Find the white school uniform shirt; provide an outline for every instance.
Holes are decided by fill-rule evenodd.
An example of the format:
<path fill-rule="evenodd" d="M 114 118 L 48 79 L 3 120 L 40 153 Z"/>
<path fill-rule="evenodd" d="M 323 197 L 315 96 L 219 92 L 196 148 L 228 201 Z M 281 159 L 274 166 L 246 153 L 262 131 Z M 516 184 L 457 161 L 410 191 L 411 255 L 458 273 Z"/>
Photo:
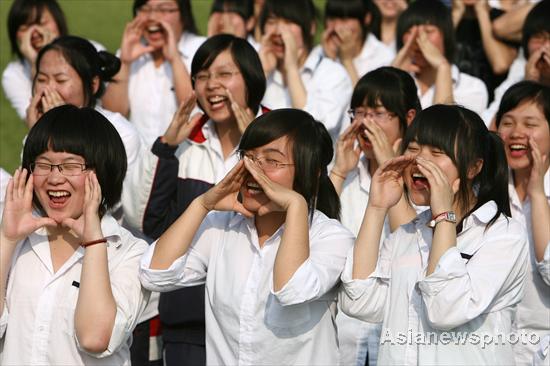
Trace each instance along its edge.
<path fill-rule="evenodd" d="M 529 197 L 526 197 L 525 201 L 521 202 L 517 194 L 514 186 L 513 175 L 509 173 L 509 186 L 510 204 L 512 216 L 523 224 L 527 231 L 529 242 L 529 261 L 528 259 L 524 296 L 518 307 L 515 326 L 517 333 L 536 334 L 539 340 L 550 333 L 550 286 L 543 278 L 545 271 L 548 276 L 550 261 L 545 261 L 537 262 L 535 257 L 531 215 L 531 203 Z M 514 347 L 517 365 L 531 365 L 534 353 L 540 344 L 528 342 L 526 345 L 519 341 Z M 550 204 L 550 168 L 544 176 L 544 183 L 545 195 Z M 550 223 L 548 225 L 550 231 Z"/>
<path fill-rule="evenodd" d="M 451 67 L 451 75 L 453 86 L 452 88 L 454 101 L 457 105 L 463 106 L 479 114 L 480 114 L 487 108 L 488 98 L 488 92 L 484 82 L 480 79 L 460 71 L 457 66 L 453 64 Z M 422 109 L 424 109 L 434 104 L 433 100 L 435 92 L 435 83 L 422 96 L 421 93 L 420 88 L 418 88 L 418 95 L 421 103 Z"/>
<path fill-rule="evenodd" d="M 206 344 L 207 364 L 220 365 L 272 365 L 276 364 L 297 365 L 336 365 L 338 357 L 338 347 L 336 329 L 334 324 L 336 292 L 347 251 L 352 247 L 354 238 L 337 220 L 330 219 L 317 210 L 313 216 L 309 232 L 310 255 L 280 291 L 273 292 L 273 267 L 284 229 L 284 224 L 260 247 L 253 219 L 231 212 L 212 212 L 204 220 L 188 253 L 178 259 L 166 270 L 153 270 L 149 268 L 154 248 L 153 244 L 142 259 L 141 270 L 142 284 L 147 288 L 162 291 L 206 283 Z"/>
<path fill-rule="evenodd" d="M 336 319 L 338 327 L 338 333 L 340 344 L 340 365 L 351 365 L 364 366 L 368 350 L 368 365 L 376 366 L 380 333 L 382 328 L 380 323 L 376 324 L 349 317 L 344 312 L 339 312 Z M 341 223 L 356 236 L 358 235 L 368 203 L 371 181 L 371 176 L 369 172 L 369 161 L 363 154 L 356 168 L 349 173 L 344 182 L 340 196 L 341 208 Z M 386 218 L 380 240 L 381 244 L 391 233 L 389 223 Z M 427 209 L 426 205 L 414 207 L 418 214 Z"/>
<path fill-rule="evenodd" d="M 7 99 L 8 99 L 20 118 L 24 121 L 26 118 L 26 110 L 29 106 L 32 95 L 31 65 L 26 59 L 24 60 L 14 60 L 8 64 L 2 75 L 2 86 Z M 102 51 L 106 50 L 104 46 L 94 41 L 88 40 L 93 44 L 97 51 Z"/>
<path fill-rule="evenodd" d="M 343 287 L 339 294 L 340 306 L 349 315 L 368 321 L 383 322 L 378 359 L 380 365 L 509 365 L 514 356 L 511 344 L 506 342 L 502 345 L 488 344 L 483 348 L 475 337 L 493 337 L 500 332 L 505 336 L 511 333 L 515 310 L 522 297 L 526 262 L 528 254 L 526 234 L 522 225 L 513 218 L 505 218 L 502 214 L 486 231 L 486 225 L 498 210 L 496 204 L 490 200 L 464 219 L 462 232 L 457 236 L 457 245 L 447 250 L 440 259 L 434 272 L 430 276 L 425 276 L 433 233 L 427 224 L 431 218 L 431 210 L 425 211 L 410 223 L 402 226 L 385 240 L 380 251 L 376 270 L 365 280 L 352 280 L 353 252 L 349 254 L 342 277 Z M 453 340 L 462 335 L 465 342 Z"/>
<path fill-rule="evenodd" d="M 80 247 L 54 274 L 53 270 L 47 231 L 42 227 L 17 245 L 9 273 L 5 303 L 0 323 L 0 364 L 4 366 L 13 365 L 130 365 L 130 354 L 129 350 L 132 332 L 142 311 L 151 293 L 140 286 L 138 271 L 140 258 L 147 248 L 147 243 L 134 237 L 126 230 L 119 226 L 113 217 L 106 215 L 101 220 L 102 232 L 108 240 L 108 262 L 111 287 L 117 306 L 115 321 L 107 350 L 100 354 L 89 354 L 81 349 L 76 338 L 74 320 L 85 249 Z"/>
<path fill-rule="evenodd" d="M 357 72 L 359 77 L 361 77 L 367 73 L 380 67 L 389 66 L 393 60 L 394 54 L 389 47 L 378 40 L 373 34 L 369 33 L 358 56 L 353 59 L 353 63 Z M 312 53 L 319 54 L 327 58 L 321 45 L 317 45 L 312 51 Z"/>
<path fill-rule="evenodd" d="M 151 55 L 148 53 L 143 55 L 131 64 L 128 88 L 128 92 L 130 111 L 130 120 L 136 127 L 142 136 L 146 146 L 150 147 L 158 136 L 163 135 L 169 125 L 178 106 L 174 85 L 171 64 L 167 61 L 158 67 L 155 66 Z M 178 43 L 178 49 L 189 74 L 191 71 L 191 65 L 194 54 L 206 38 L 184 31 Z"/>
<path fill-rule="evenodd" d="M 307 93 L 306 104 L 303 109 L 325 125 L 335 142 L 342 125 L 345 112 L 351 98 L 353 87 L 350 78 L 342 65 L 318 53 L 310 52 L 300 72 L 301 78 Z M 267 79 L 267 87 L 262 104 L 271 109 L 288 108 L 292 107 L 292 101 L 287 87 L 284 82 L 282 74 L 276 69 Z"/>

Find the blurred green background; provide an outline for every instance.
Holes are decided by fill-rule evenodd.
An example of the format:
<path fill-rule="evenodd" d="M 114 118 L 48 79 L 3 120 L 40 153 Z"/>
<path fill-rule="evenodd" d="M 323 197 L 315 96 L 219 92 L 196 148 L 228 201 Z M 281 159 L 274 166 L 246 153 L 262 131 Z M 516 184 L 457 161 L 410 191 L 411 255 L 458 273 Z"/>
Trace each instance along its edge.
<path fill-rule="evenodd" d="M 118 49 L 125 24 L 131 19 L 132 0 L 58 0 L 64 11 L 68 22 L 70 33 L 76 35 L 99 42 L 105 46 L 109 51 L 114 52 Z M 3 90 L 0 90 L 0 166 L 12 174 L 19 164 L 22 147 L 22 141 L 26 133 L 26 128 L 24 124 L 19 118 L 5 97 Z M 3 70 L 12 59 L 7 32 L 7 15 L 13 0 L 0 0 L 0 70 Z M 212 0 L 191 0 L 194 15 L 201 34 L 205 34 L 208 15 Z M 324 0 L 314 0 L 321 14 L 323 8 Z"/>

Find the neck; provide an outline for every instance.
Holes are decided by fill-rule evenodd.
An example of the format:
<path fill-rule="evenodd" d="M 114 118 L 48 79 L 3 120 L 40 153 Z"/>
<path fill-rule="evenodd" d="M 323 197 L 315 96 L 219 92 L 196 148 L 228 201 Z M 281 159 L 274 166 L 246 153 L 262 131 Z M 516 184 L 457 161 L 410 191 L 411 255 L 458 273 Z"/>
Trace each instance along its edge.
<path fill-rule="evenodd" d="M 215 129 L 221 144 L 223 155 L 225 160 L 229 156 L 238 145 L 241 137 L 241 134 L 238 128 L 235 120 L 228 122 L 218 123 L 214 123 Z"/>
<path fill-rule="evenodd" d="M 48 235 L 48 239 L 50 243 L 62 242 L 68 244 L 76 249 L 79 246 L 80 240 L 79 236 L 70 229 L 61 225 L 57 225 L 56 227 L 48 227 L 47 229 Z"/>
<path fill-rule="evenodd" d="M 266 240 L 272 236 L 284 223 L 286 218 L 286 212 L 273 212 L 262 216 L 255 216 L 255 225 L 258 235 L 260 247 L 262 247 Z"/>
<path fill-rule="evenodd" d="M 514 186 L 519 199 L 522 203 L 526 199 L 527 195 L 527 187 L 529 182 L 530 172 L 530 166 L 529 168 L 512 170 L 512 174 Z"/>
<path fill-rule="evenodd" d="M 462 222 L 461 221 L 465 216 L 467 214 L 474 208 L 477 203 L 477 198 L 473 192 L 474 191 L 470 189 L 470 195 L 469 200 L 470 204 L 469 207 L 461 207 L 456 199 L 453 203 L 452 208 L 455 213 L 456 218 L 458 223 Z"/>
<path fill-rule="evenodd" d="M 160 50 L 155 50 L 152 52 L 151 53 L 155 67 L 159 67 L 160 66 L 164 63 L 165 59 L 163 54 L 162 49 L 158 49 Z"/>
<path fill-rule="evenodd" d="M 387 45 L 391 44 L 395 39 L 396 35 L 397 18 L 386 18 L 382 20 L 381 27 L 381 41 Z"/>
<path fill-rule="evenodd" d="M 432 86 L 435 84 L 437 70 L 430 66 L 421 69 L 420 72 L 415 74 L 419 87 L 420 91 L 422 95 Z"/>

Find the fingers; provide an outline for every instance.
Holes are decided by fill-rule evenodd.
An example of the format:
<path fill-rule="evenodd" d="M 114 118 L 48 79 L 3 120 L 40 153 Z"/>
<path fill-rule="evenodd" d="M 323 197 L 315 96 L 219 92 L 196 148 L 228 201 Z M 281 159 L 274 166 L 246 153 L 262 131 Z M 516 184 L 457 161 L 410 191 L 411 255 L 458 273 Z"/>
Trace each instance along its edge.
<path fill-rule="evenodd" d="M 382 172 L 394 171 L 402 175 L 404 169 L 408 166 L 414 163 L 416 157 L 412 155 L 402 155 L 397 157 L 390 159 L 381 165 L 380 170 Z"/>
<path fill-rule="evenodd" d="M 452 186 L 448 181 L 446 176 L 440 168 L 433 162 L 428 160 L 421 157 L 417 157 L 416 160 L 418 166 L 422 174 L 424 174 L 428 180 L 431 186 Z"/>
<path fill-rule="evenodd" d="M 249 158 L 245 156 L 244 161 L 245 166 L 248 171 L 268 196 L 269 196 L 268 191 L 270 191 L 272 187 L 271 186 L 271 180 L 267 177 L 259 166 Z"/>

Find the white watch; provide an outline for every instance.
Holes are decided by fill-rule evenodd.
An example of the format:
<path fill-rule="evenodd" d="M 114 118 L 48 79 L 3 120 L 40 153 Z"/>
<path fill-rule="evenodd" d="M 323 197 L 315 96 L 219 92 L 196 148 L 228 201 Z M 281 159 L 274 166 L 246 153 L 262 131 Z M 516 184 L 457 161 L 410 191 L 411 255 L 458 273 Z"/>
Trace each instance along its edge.
<path fill-rule="evenodd" d="M 443 221 L 447 221 L 455 224 L 457 223 L 456 216 L 454 211 L 448 211 L 440 214 L 432 218 L 432 220 L 428 222 L 427 226 L 431 228 L 435 228 L 435 226 L 439 223 Z"/>

